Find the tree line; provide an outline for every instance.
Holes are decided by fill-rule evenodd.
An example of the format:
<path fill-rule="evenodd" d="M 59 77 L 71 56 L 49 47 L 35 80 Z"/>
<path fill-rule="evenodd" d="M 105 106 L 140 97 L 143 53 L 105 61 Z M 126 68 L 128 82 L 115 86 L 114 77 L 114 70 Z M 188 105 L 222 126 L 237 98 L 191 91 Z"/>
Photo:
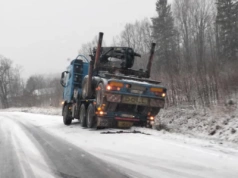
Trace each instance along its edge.
<path fill-rule="evenodd" d="M 37 75 L 33 75 L 29 77 L 25 82 L 21 76 L 21 67 L 17 66 L 9 59 L 3 56 L 0 56 L 0 108 L 19 107 L 45 106 L 53 106 L 57 107 L 60 105 L 62 97 L 62 88 L 59 82 L 59 75 L 55 76 Z"/>
<path fill-rule="evenodd" d="M 214 106 L 212 105 L 223 103 L 237 93 L 238 87 L 238 72 L 236 72 L 238 65 L 238 0 L 175 0 L 171 7 L 166 0 L 158 0 L 156 4 L 157 17 L 152 18 L 152 31 L 154 39 L 157 44 L 157 63 L 159 66 L 155 72 L 155 74 L 162 78 L 168 85 L 169 90 L 168 101 L 169 105 L 178 105 L 182 103 L 192 104 L 196 106 Z"/>
<path fill-rule="evenodd" d="M 161 81 L 168 88 L 167 105 L 170 106 L 187 105 L 209 107 L 219 104 L 224 104 L 226 100 L 237 96 L 238 90 L 238 0 L 176 0 L 170 5 L 167 0 L 158 0 L 155 5 L 155 9 L 157 13 L 156 17 L 147 18 L 131 23 L 127 23 L 121 33 L 114 37 L 111 45 L 116 46 L 126 46 L 134 48 L 134 50 L 142 55 L 141 59 L 136 60 L 134 68 L 139 69 L 147 63 L 151 42 L 157 42 L 156 51 L 152 69 L 152 78 Z M 62 88 L 59 83 L 59 77 L 47 77 L 39 75 L 30 76 L 26 82 L 20 77 L 21 69 L 19 66 L 15 66 L 10 59 L 0 56 L 0 101 L 3 108 L 14 106 L 35 106 L 49 103 L 54 106 L 58 106 L 62 96 Z M 81 46 L 79 53 L 88 56 L 97 43 L 97 36 L 93 40 Z M 107 45 L 104 42 L 103 46 Z"/>

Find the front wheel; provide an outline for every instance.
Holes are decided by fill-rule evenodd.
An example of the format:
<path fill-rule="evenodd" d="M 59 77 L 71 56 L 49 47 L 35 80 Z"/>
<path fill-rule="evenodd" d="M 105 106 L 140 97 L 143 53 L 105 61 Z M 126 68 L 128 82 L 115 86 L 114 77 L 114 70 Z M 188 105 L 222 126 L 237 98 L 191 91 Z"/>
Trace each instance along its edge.
<path fill-rule="evenodd" d="M 87 113 L 87 117 L 86 115 L 87 119 L 87 126 L 88 128 L 92 128 L 96 125 L 95 114 L 95 109 L 93 104 L 91 104 L 88 106 Z"/>
<path fill-rule="evenodd" d="M 72 121 L 72 116 L 71 118 L 70 113 L 69 104 L 66 104 L 63 109 L 63 123 L 66 125 L 70 125 Z"/>

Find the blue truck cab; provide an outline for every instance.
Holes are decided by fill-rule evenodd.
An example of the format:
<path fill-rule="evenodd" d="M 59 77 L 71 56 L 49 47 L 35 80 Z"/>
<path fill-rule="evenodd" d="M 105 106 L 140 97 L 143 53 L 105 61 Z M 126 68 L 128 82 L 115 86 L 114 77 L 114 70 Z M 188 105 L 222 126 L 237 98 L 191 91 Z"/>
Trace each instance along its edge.
<path fill-rule="evenodd" d="M 88 60 L 85 56 L 81 55 L 79 55 L 75 58 L 77 59 L 72 60 L 70 64 L 67 68 L 67 71 L 64 72 L 62 77 L 64 81 L 63 81 L 65 84 L 63 94 L 63 101 L 67 103 L 70 103 L 72 100 L 74 92 L 74 91 L 76 88 L 79 95 L 82 91 L 82 82 L 85 77 L 88 73 L 88 68 L 89 64 Z"/>

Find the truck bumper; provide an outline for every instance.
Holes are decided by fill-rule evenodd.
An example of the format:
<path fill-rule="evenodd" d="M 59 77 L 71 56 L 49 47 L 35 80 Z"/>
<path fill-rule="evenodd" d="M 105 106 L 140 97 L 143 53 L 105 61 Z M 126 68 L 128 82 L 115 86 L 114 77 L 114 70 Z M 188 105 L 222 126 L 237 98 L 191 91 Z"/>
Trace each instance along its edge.
<path fill-rule="evenodd" d="M 140 119 L 132 118 L 115 117 L 114 118 L 110 117 L 97 117 L 97 127 L 103 127 L 120 128 L 130 128 L 132 126 L 146 126 L 148 125 L 147 121 L 141 121 Z"/>

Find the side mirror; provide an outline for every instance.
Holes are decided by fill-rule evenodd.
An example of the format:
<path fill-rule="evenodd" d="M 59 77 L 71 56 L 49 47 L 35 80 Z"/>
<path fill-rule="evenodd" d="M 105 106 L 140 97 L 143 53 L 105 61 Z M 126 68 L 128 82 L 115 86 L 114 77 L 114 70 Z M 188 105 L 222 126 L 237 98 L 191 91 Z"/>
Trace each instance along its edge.
<path fill-rule="evenodd" d="M 60 82 L 63 87 L 66 87 L 67 86 L 65 78 L 68 73 L 69 75 L 69 72 L 68 71 L 64 71 L 63 73 L 62 71 L 61 78 Z"/>

